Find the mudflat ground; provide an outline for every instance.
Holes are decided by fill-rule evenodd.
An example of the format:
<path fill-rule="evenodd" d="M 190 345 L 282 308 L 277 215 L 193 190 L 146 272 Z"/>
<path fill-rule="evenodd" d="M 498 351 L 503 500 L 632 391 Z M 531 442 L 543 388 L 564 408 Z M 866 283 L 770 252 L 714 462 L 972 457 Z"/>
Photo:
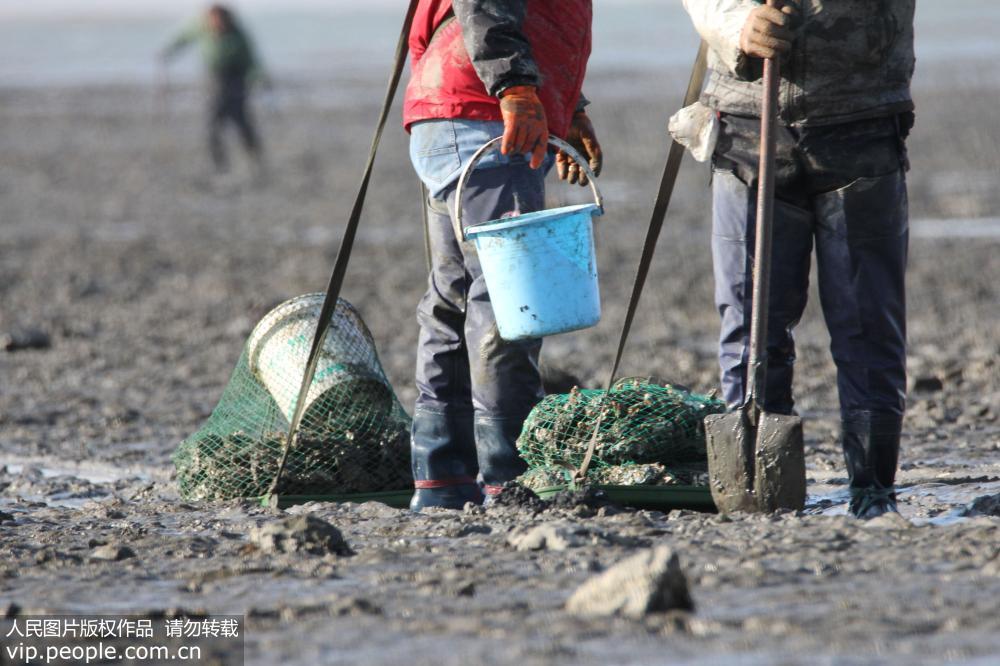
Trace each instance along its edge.
<path fill-rule="evenodd" d="M 378 505 L 311 504 L 290 511 L 321 516 L 341 530 L 355 555 L 269 554 L 247 540 L 253 528 L 283 520 L 283 514 L 240 501 L 205 506 L 178 500 L 169 455 L 211 412 L 253 325 L 274 303 L 324 287 L 365 154 L 381 80 L 331 82 L 343 97 L 313 96 L 311 86 L 288 84 L 258 110 L 270 162 L 269 182 L 259 188 L 241 167 L 225 178 L 208 176 L 196 90 L 178 88 L 166 101 L 145 88 L 0 89 L 0 333 L 43 332 L 47 348 L 0 352 L 0 612 L 131 612 L 158 616 L 179 610 L 247 614 L 247 663 L 499 664 L 676 663 L 997 663 L 1000 648 L 1000 338 L 997 333 L 1000 265 L 1000 137 L 991 62 L 952 70 L 938 65 L 917 89 L 918 121 L 910 144 L 912 241 L 909 279 L 911 395 L 899 477 L 901 518 L 860 523 L 845 517 L 846 479 L 836 439 L 837 405 L 827 339 L 815 297 L 799 330 L 798 406 L 806 421 L 810 503 L 804 514 L 729 518 L 686 512 L 634 512 L 572 504 L 416 515 Z M 685 72 L 641 78 L 607 70 L 592 77 L 593 119 L 605 143 L 607 214 L 598 224 L 605 318 L 596 329 L 550 339 L 545 359 L 594 385 L 608 366 L 666 148 L 665 124 Z M 707 168 L 687 161 L 623 372 L 653 374 L 706 391 L 716 386 Z M 411 405 L 415 309 L 425 278 L 417 184 L 407 161 L 404 135 L 397 129 L 383 147 L 344 296 L 359 308 L 375 335 L 384 364 L 404 404 Z M 677 552 L 696 607 L 691 613 L 654 614 L 642 620 L 581 619 L 562 609 L 567 597 L 583 582 L 637 550 L 663 544 Z M 519 530 L 550 521 L 564 543 L 530 552 L 515 549 Z M 104 544 L 128 546 L 135 556 L 112 562 L 91 557 Z M 586 196 L 553 185 L 552 202 Z"/>

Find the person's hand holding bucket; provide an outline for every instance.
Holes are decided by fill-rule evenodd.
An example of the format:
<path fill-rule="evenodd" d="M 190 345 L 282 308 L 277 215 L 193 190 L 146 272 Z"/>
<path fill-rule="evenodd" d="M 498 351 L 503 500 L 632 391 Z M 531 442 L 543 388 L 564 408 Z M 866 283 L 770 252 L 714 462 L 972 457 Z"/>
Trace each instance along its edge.
<path fill-rule="evenodd" d="M 588 159 L 589 166 L 594 176 L 599 176 L 603 165 L 603 153 L 591 121 L 585 111 L 581 110 L 575 113 L 567 136 L 566 141 L 582 155 Z M 556 154 L 555 163 L 558 176 L 562 180 L 582 186 L 588 186 L 589 180 L 586 171 L 565 151 L 560 149 Z"/>

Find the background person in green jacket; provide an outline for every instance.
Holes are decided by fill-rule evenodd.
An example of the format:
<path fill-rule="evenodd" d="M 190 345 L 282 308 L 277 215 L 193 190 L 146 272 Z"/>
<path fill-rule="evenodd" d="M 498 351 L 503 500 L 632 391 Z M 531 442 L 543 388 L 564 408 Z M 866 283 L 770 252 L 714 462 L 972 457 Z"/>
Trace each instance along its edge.
<path fill-rule="evenodd" d="M 247 105 L 247 98 L 251 83 L 258 80 L 266 83 L 249 36 L 239 24 L 231 10 L 224 6 L 216 4 L 209 7 L 203 18 L 195 25 L 177 36 L 161 53 L 161 59 L 165 64 L 189 46 L 197 42 L 201 48 L 209 74 L 211 90 L 209 109 L 208 136 L 209 150 L 214 165 L 219 172 L 228 168 L 228 159 L 222 140 L 222 130 L 227 121 L 234 124 L 248 153 L 259 168 L 263 156 L 260 141 Z"/>

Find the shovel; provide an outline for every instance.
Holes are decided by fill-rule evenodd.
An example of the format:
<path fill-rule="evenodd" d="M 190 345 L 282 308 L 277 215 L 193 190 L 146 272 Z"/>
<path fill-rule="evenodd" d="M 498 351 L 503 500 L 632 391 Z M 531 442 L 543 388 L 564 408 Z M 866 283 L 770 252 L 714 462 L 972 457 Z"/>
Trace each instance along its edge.
<path fill-rule="evenodd" d="M 745 402 L 740 408 L 727 414 L 710 416 L 705 419 L 710 486 L 713 499 L 720 512 L 772 512 L 779 509 L 803 510 L 806 492 L 803 434 L 800 417 L 764 413 L 767 358 L 766 351 L 774 192 L 774 161 L 779 69 L 777 59 L 766 59 L 764 63 L 760 150 L 751 319 L 750 351 Z"/>

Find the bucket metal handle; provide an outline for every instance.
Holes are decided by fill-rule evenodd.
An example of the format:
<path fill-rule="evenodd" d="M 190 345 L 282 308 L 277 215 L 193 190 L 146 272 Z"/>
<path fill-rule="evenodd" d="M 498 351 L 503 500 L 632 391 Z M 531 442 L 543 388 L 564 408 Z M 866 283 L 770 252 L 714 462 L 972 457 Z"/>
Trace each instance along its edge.
<path fill-rule="evenodd" d="M 462 199 L 463 191 L 478 163 L 486 153 L 497 146 L 503 137 L 497 137 L 490 140 L 478 149 L 464 169 L 459 179 L 456 191 L 454 224 L 456 237 L 462 243 L 467 239 L 462 223 Z M 548 142 L 569 155 L 584 172 L 587 176 L 598 207 L 603 213 L 603 198 L 597 185 L 596 178 L 588 164 L 574 148 L 562 139 L 550 135 Z"/>

